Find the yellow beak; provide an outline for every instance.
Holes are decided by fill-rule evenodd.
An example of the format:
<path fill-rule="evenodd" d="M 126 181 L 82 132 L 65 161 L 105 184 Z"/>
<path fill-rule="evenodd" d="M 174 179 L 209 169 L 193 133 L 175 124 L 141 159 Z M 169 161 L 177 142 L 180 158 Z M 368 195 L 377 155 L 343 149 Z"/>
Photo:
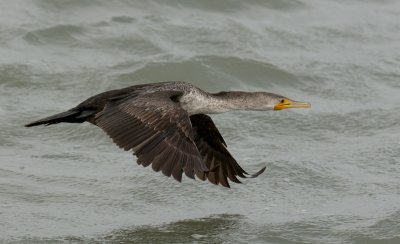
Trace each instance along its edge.
<path fill-rule="evenodd" d="M 303 102 L 293 101 L 289 99 L 282 99 L 280 103 L 279 103 L 274 106 L 274 110 L 280 110 L 290 108 L 311 108 L 311 104 L 307 102 Z"/>

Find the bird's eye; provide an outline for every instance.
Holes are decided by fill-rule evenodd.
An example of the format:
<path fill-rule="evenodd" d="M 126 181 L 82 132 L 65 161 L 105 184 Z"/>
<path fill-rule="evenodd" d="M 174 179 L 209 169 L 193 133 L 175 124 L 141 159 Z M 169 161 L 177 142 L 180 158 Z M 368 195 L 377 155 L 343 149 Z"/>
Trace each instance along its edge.
<path fill-rule="evenodd" d="M 284 103 L 285 101 L 285 99 L 283 99 L 279 102 Z"/>

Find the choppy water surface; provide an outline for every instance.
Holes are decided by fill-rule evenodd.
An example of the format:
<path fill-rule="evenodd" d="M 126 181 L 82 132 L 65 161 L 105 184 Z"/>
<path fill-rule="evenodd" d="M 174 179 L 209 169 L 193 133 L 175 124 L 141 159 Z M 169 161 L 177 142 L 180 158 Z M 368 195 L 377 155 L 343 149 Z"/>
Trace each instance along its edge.
<path fill-rule="evenodd" d="M 2 0 L 0 7 L 0 242 L 112 242 L 161 243 L 165 242 L 204 243 L 400 243 L 400 38 L 400 1 L 279 0 L 255 1 L 112 1 L 44 0 L 28 1 Z M 213 116 L 235 157 L 251 173 L 267 164 L 267 171 L 259 177 L 228 189 L 185 178 L 182 184 L 136 165 L 131 154 L 118 149 L 101 130 L 88 124 L 78 125 L 61 124 L 56 126 L 27 129 L 22 124 L 70 108 L 89 96 L 105 90 L 137 84 L 165 80 L 187 80 L 208 91 L 229 90 L 264 90 L 311 102 L 313 109 L 272 112 L 236 112 Z"/>

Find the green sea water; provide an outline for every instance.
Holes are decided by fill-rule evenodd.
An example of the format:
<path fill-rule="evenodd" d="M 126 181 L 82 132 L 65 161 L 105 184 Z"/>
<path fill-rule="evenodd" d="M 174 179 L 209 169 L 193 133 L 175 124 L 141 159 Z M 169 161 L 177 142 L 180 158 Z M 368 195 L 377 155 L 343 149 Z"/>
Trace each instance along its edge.
<path fill-rule="evenodd" d="M 1 0 L 0 5 L 0 243 L 221 243 L 400 243 L 400 2 L 393 0 L 378 1 L 302 0 L 199 1 L 191 0 L 114 1 L 42 0 Z M 26 123 L 70 108 L 92 95 L 106 90 L 165 80 L 182 80 L 190 82 L 207 91 L 235 90 L 275 92 L 297 100 L 310 102 L 313 109 L 260 112 L 234 112 L 212 116 L 235 158 L 250 174 L 267 165 L 267 171 L 256 179 L 244 180 L 244 184 L 233 184 L 231 189 L 184 177 L 182 184 L 138 165 L 131 153 L 122 151 L 97 127 L 87 124 L 61 124 L 49 127 L 23 128 Z"/>

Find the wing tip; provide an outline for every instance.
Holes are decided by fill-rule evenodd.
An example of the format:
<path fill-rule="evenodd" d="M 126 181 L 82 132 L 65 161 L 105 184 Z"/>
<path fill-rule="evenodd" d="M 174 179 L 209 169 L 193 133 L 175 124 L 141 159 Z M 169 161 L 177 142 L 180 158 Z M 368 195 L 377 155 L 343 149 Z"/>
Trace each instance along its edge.
<path fill-rule="evenodd" d="M 249 176 L 251 177 L 248 178 L 255 178 L 262 174 L 266 169 L 266 167 L 265 165 L 262 169 L 255 173 Z"/>

